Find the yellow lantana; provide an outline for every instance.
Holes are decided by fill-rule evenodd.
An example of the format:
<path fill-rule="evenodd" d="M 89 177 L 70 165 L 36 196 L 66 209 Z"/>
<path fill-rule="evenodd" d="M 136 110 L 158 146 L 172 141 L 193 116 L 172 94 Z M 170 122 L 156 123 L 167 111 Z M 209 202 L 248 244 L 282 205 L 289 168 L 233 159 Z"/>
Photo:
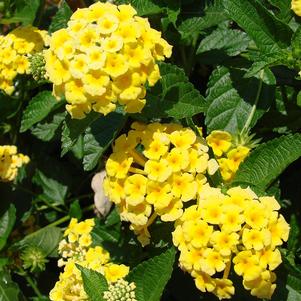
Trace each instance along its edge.
<path fill-rule="evenodd" d="M 206 183 L 199 192 L 197 205 L 193 205 L 184 210 L 183 215 L 176 221 L 173 236 L 173 243 L 180 250 L 179 265 L 183 270 L 188 272 L 194 277 L 197 288 L 203 292 L 211 292 L 221 299 L 230 299 L 235 290 L 232 282 L 229 278 L 232 264 L 236 274 L 243 277 L 243 285 L 251 294 L 260 298 L 270 298 L 276 288 L 275 276 L 272 272 L 281 264 L 281 255 L 277 247 L 288 240 L 289 226 L 284 219 L 277 211 L 281 208 L 274 197 L 259 197 L 249 188 L 234 187 L 229 189 L 225 195 L 219 188 L 212 188 Z M 222 272 L 223 278 L 217 278 Z"/>
<path fill-rule="evenodd" d="M 19 27 L 15 29 L 5 36 L 0 35 L 0 89 L 4 91 L 6 94 L 10 95 L 15 91 L 14 82 L 15 77 L 19 74 L 30 74 L 30 69 L 29 56 L 42 51 L 47 38 L 47 33 L 36 28 L 31 26 L 24 27 Z"/>
<path fill-rule="evenodd" d="M 117 103 L 125 106 L 125 110 L 130 113 L 140 112 L 146 103 L 145 96 L 146 92 L 145 85 L 153 86 L 160 79 L 160 73 L 156 61 L 163 61 L 166 57 L 170 57 L 172 47 L 161 37 L 161 33 L 151 28 L 147 19 L 136 16 L 136 10 L 130 5 L 114 5 L 110 3 L 97 2 L 87 8 L 79 9 L 72 15 L 67 27 L 54 32 L 50 39 L 49 48 L 44 52 L 46 63 L 46 72 L 49 79 L 54 85 L 53 92 L 58 99 L 65 97 L 67 102 L 66 108 L 73 118 L 83 118 L 92 110 L 96 111 L 105 115 L 115 110 Z"/>
<path fill-rule="evenodd" d="M 294 12 L 296 15 L 301 16 L 301 1 L 299 0 L 292 0 L 291 3 L 291 8 Z"/>
<path fill-rule="evenodd" d="M 0 181 L 7 182 L 12 181 L 17 177 L 19 168 L 26 164 L 28 164 L 30 160 L 29 157 L 20 153 L 17 153 L 17 147 L 13 145 L 0 145 Z"/>
<path fill-rule="evenodd" d="M 183 214 L 183 203 L 196 199 L 207 180 L 207 174 L 209 157 L 207 144 L 203 138 L 199 137 L 189 128 L 184 128 L 178 124 L 168 124 L 152 123 L 147 125 L 135 122 L 127 135 L 122 135 L 118 138 L 113 146 L 113 152 L 106 162 L 107 177 L 104 182 L 104 189 L 106 194 L 117 206 L 122 220 L 131 222 L 131 227 L 138 236 L 139 240 L 145 244 L 149 242 L 149 233 L 147 229 L 159 215 L 161 221 L 175 221 Z"/>

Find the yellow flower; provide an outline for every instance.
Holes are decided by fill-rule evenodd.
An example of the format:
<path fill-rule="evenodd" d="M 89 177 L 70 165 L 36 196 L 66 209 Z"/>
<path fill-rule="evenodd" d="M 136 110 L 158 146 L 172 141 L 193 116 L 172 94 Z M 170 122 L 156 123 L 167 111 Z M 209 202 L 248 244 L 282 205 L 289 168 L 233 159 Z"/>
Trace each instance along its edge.
<path fill-rule="evenodd" d="M 212 131 L 207 137 L 206 139 L 209 146 L 212 147 L 214 154 L 219 157 L 225 152 L 227 152 L 231 146 L 231 143 L 232 137 L 228 132 L 222 131 Z"/>
<path fill-rule="evenodd" d="M 213 245 L 215 249 L 219 251 L 222 256 L 227 256 L 231 255 L 231 252 L 236 250 L 235 249 L 239 242 L 239 235 L 236 233 L 230 233 L 218 231 L 216 231 L 212 233 L 211 240 Z"/>
<path fill-rule="evenodd" d="M 133 161 L 133 157 L 129 157 L 122 153 L 113 153 L 107 161 L 106 166 L 106 170 L 109 176 L 114 176 L 119 179 L 125 178 Z"/>
<path fill-rule="evenodd" d="M 161 185 L 158 185 L 158 183 L 153 181 L 149 181 L 147 185 L 147 192 L 146 201 L 151 204 L 155 206 L 155 208 L 160 209 L 167 207 L 172 199 L 171 188 L 170 184 L 166 183 L 162 183 Z"/>
<path fill-rule="evenodd" d="M 123 46 L 123 39 L 120 37 L 116 35 L 115 35 L 104 39 L 101 46 L 104 52 L 114 53 L 119 51 Z"/>
<path fill-rule="evenodd" d="M 125 182 L 124 190 L 126 195 L 126 200 L 129 205 L 135 206 L 143 202 L 144 201 L 144 197 L 146 192 L 147 180 L 143 175 L 136 174 L 128 177 Z"/>
<path fill-rule="evenodd" d="M 172 171 L 171 167 L 168 166 L 168 163 L 166 159 L 161 159 L 160 161 L 156 161 L 150 160 L 146 162 L 144 169 L 146 173 L 147 173 L 150 180 L 161 182 L 165 181 L 170 175 L 171 175 Z"/>
<path fill-rule="evenodd" d="M 216 295 L 219 299 L 219 300 L 226 299 L 231 299 L 235 292 L 235 289 L 231 280 L 227 279 L 214 279 L 215 284 L 215 288 L 212 293 Z"/>
<path fill-rule="evenodd" d="M 281 263 L 282 262 L 281 255 L 280 251 L 277 249 L 266 248 L 259 251 L 259 262 L 263 269 L 266 269 L 268 265 L 270 271 L 271 271 L 277 268 Z"/>
<path fill-rule="evenodd" d="M 197 183 L 194 179 L 192 175 L 188 173 L 175 173 L 173 176 L 172 181 L 171 179 L 172 192 L 175 197 L 179 197 L 184 202 L 194 199 L 196 197 L 197 189 Z"/>
<path fill-rule="evenodd" d="M 122 264 L 120 265 L 115 264 L 111 264 L 107 266 L 106 266 L 104 271 L 105 277 L 109 282 L 115 282 L 119 279 L 124 278 L 129 272 L 129 267 L 126 266 Z"/>
<path fill-rule="evenodd" d="M 260 230 L 254 229 L 248 230 L 250 229 L 244 229 L 243 232 L 242 239 L 243 243 L 247 250 L 248 249 L 253 249 L 257 251 L 261 250 L 266 246 L 270 245 L 271 241 L 271 232 L 266 229 Z"/>
<path fill-rule="evenodd" d="M 175 131 L 170 135 L 170 139 L 172 144 L 176 147 L 180 149 L 188 149 L 196 140 L 196 136 L 194 132 L 190 129 L 184 129 L 186 130 Z"/>
<path fill-rule="evenodd" d="M 273 215 L 272 216 L 269 221 L 268 228 L 271 234 L 271 243 L 272 247 L 282 245 L 283 241 L 287 241 L 288 239 L 290 228 L 289 224 L 285 221 L 284 217 L 280 214 L 278 218 L 278 213 L 277 213 Z"/>
<path fill-rule="evenodd" d="M 260 229 L 266 226 L 268 222 L 267 215 L 264 206 L 258 202 L 254 202 L 245 210 L 244 215 L 244 217 L 247 224 L 253 228 L 258 229 Z"/>
<path fill-rule="evenodd" d="M 236 255 L 233 260 L 234 265 L 234 269 L 237 274 L 244 277 L 244 280 L 249 281 L 253 280 L 259 277 L 262 271 L 262 269 L 259 264 L 259 256 L 255 255 L 253 255 L 251 251 L 242 251 Z"/>
<path fill-rule="evenodd" d="M 211 276 L 216 272 L 220 272 L 224 270 L 226 266 L 225 263 L 226 259 L 222 257 L 222 255 L 218 252 L 210 248 L 207 248 L 204 252 L 204 256 L 201 260 L 201 270 Z"/>
<path fill-rule="evenodd" d="M 214 290 L 216 285 L 214 280 L 207 274 L 202 272 L 194 272 L 193 271 L 192 276 L 195 277 L 195 284 L 198 289 L 203 292 L 207 292 L 205 291 L 211 292 Z"/>

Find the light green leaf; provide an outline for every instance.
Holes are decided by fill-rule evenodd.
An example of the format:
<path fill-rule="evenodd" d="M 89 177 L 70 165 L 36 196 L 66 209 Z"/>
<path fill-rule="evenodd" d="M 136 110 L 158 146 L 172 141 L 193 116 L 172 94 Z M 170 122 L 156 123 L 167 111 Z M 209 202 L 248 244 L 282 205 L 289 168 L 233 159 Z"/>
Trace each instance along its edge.
<path fill-rule="evenodd" d="M 49 141 L 53 139 L 58 133 L 61 126 L 66 116 L 66 112 L 63 112 L 55 114 L 48 119 L 41 122 L 37 124 L 31 128 L 31 132 L 34 136 L 43 141 Z"/>
<path fill-rule="evenodd" d="M 21 300 L 19 298 L 20 291 L 18 285 L 14 282 L 13 282 L 9 273 L 10 272 L 4 271 L 2 270 L 0 273 L 0 301 L 17 301 Z"/>
<path fill-rule="evenodd" d="M 147 101 L 141 115 L 148 118 L 155 118 L 172 117 L 178 119 L 187 117 L 191 117 L 198 113 L 204 112 L 206 103 L 204 98 L 194 86 L 190 83 L 183 70 L 173 65 L 161 63 L 160 65 L 161 79 L 156 85 L 155 87 L 151 88 L 147 94 Z"/>
<path fill-rule="evenodd" d="M 172 274 L 175 257 L 175 249 L 171 248 L 163 253 L 148 260 L 143 262 L 137 266 L 132 270 L 128 276 L 129 281 L 136 283 L 136 297 L 138 301 L 159 301 L 165 287 Z"/>
<path fill-rule="evenodd" d="M 76 219 L 80 220 L 82 216 L 82 210 L 78 199 L 74 201 L 70 204 L 69 212 L 69 216 L 71 217 L 78 218 Z"/>
<path fill-rule="evenodd" d="M 17 244 L 18 248 L 23 248 L 27 246 L 33 246 L 41 248 L 47 256 L 55 252 L 62 237 L 62 231 L 59 227 L 46 227 L 28 235 Z"/>
<path fill-rule="evenodd" d="M 253 185 L 265 191 L 272 183 L 286 168 L 289 165 L 301 156 L 301 134 L 299 133 L 284 136 L 274 139 L 262 144 L 253 151 L 250 155 L 241 165 L 233 181 L 233 185 L 240 183 L 248 185 Z"/>
<path fill-rule="evenodd" d="M 67 26 L 67 24 L 73 12 L 72 11 L 66 2 L 65 0 L 61 2 L 57 12 L 55 16 L 52 19 L 52 21 L 49 27 L 49 33 L 52 33 L 60 29 L 68 27 Z"/>
<path fill-rule="evenodd" d="M 42 198 L 46 198 L 46 200 L 50 203 L 54 205 L 56 204 L 61 205 L 63 205 L 68 191 L 68 186 L 64 183 L 60 182 L 58 178 L 52 178 L 50 173 L 48 174 L 44 174 L 46 173 L 41 170 L 37 169 L 33 177 L 32 182 L 41 187 L 43 191 L 43 194 L 39 197 Z"/>
<path fill-rule="evenodd" d="M 288 25 L 279 20 L 271 13 L 257 0 L 224 0 L 223 3 L 225 8 L 229 15 L 241 28 L 247 32 L 249 36 L 253 39 L 259 49 L 265 53 L 271 53 L 279 51 L 280 49 L 287 48 L 290 44 L 290 40 L 293 32 L 288 26 Z"/>
<path fill-rule="evenodd" d="M 89 300 L 94 301 L 104 301 L 103 296 L 104 292 L 108 290 L 108 284 L 104 276 L 100 273 L 96 272 L 96 271 L 85 268 L 78 264 L 77 263 L 77 267 L 81 272 L 82 278 L 85 291 L 89 297 Z"/>
<path fill-rule="evenodd" d="M 301 280 L 291 275 L 288 275 L 286 289 L 287 287 L 288 293 L 286 301 L 301 301 Z"/>
<path fill-rule="evenodd" d="M 58 102 L 55 98 L 50 91 L 43 91 L 38 94 L 34 97 L 32 99 L 24 111 L 22 116 L 20 132 L 24 132 L 30 128 L 35 124 L 43 120 L 50 112 L 63 104 L 63 102 Z"/>
<path fill-rule="evenodd" d="M 102 155 L 105 151 L 110 145 L 115 138 L 118 133 L 125 123 L 127 117 L 121 113 L 113 112 L 106 116 L 99 118 L 92 123 L 87 129 L 84 136 L 84 155 L 83 164 L 85 170 L 92 170 L 97 164 Z"/>
<path fill-rule="evenodd" d="M 197 55 L 211 50 L 221 50 L 225 53 L 230 56 L 235 56 L 247 49 L 250 40 L 246 33 L 238 30 L 226 29 L 222 29 L 218 28 L 210 34 L 205 37 L 201 42 L 197 50 Z"/>
<path fill-rule="evenodd" d="M 250 127 L 254 126 L 257 121 L 264 113 L 268 108 L 273 96 L 274 90 L 273 85 L 267 85 L 256 78 L 244 79 L 245 70 L 244 69 L 221 66 L 214 70 L 209 80 L 206 100 L 208 107 L 205 121 L 209 132 L 213 130 L 225 130 L 235 134 L 241 131 L 246 125 L 248 123 Z M 264 79 L 265 75 L 264 73 L 261 79 L 269 83 L 269 79 Z M 259 101 L 255 107 L 256 98 Z"/>
<path fill-rule="evenodd" d="M 35 19 L 36 15 L 37 12 L 40 6 L 40 0 L 29 0 L 31 1 L 25 0 L 16 0 L 16 8 L 13 17 L 7 19 L 3 18 L 0 19 L 0 23 L 2 24 L 19 23 L 19 22 L 23 24 L 24 25 L 28 25 L 33 23 Z"/>
<path fill-rule="evenodd" d="M 72 119 L 69 114 L 63 124 L 62 137 L 61 136 L 62 147 L 61 156 L 65 155 L 74 145 L 78 139 L 81 134 L 83 134 L 90 124 L 98 118 L 99 118 L 103 117 L 100 114 L 93 111 L 84 118 L 79 120 L 77 119 Z"/>
<path fill-rule="evenodd" d="M 14 205 L 12 204 L 10 204 L 10 206 L 8 210 L 0 217 L 0 251 L 5 246 L 8 238 L 12 230 L 15 223 L 16 217 L 16 209 Z"/>

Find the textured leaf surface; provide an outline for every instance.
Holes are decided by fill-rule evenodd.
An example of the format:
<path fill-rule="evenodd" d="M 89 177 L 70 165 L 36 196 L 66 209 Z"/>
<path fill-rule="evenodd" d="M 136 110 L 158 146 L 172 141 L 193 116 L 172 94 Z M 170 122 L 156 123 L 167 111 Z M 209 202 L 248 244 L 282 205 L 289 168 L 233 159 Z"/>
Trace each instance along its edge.
<path fill-rule="evenodd" d="M 62 28 L 66 28 L 67 26 L 67 24 L 72 14 L 72 11 L 66 1 L 62 1 L 58 10 L 56 14 L 52 19 L 52 21 L 49 27 L 49 33 L 52 33 Z"/>
<path fill-rule="evenodd" d="M 150 15 L 157 14 L 163 11 L 164 9 L 164 3 L 162 6 L 159 1 L 145 0 L 117 0 L 116 3 L 119 4 L 130 4 L 136 8 L 138 15 L 142 16 L 146 15 Z M 161 1 L 164 2 L 164 0 Z"/>
<path fill-rule="evenodd" d="M 94 121 L 87 129 L 84 136 L 84 155 L 83 164 L 85 170 L 90 170 L 94 168 L 97 164 L 99 160 L 104 152 L 110 145 L 116 136 L 119 131 L 123 126 L 126 120 L 125 115 L 115 112 L 113 112 L 108 115 L 104 117 L 101 117 Z"/>
<path fill-rule="evenodd" d="M 19 301 L 19 292 L 20 292 L 19 288 L 17 284 L 13 282 L 8 272 L 1 270 L 0 273 L 0 301 Z"/>
<path fill-rule="evenodd" d="M 56 107 L 61 105 L 55 98 L 50 91 L 45 91 L 41 92 L 33 98 L 32 99 L 27 107 L 23 113 L 20 132 L 24 132 L 30 128 L 32 126 L 37 123 L 41 121 Z"/>
<path fill-rule="evenodd" d="M 132 281 L 136 283 L 136 297 L 138 301 L 159 301 L 165 286 L 170 278 L 172 273 L 175 256 L 175 251 L 173 247 L 165 252 L 148 260 L 143 262 L 137 266 L 132 270 L 128 276 L 129 281 Z"/>
<path fill-rule="evenodd" d="M 250 40 L 246 33 L 238 30 L 224 29 L 220 29 L 218 28 L 209 35 L 204 38 L 201 42 L 197 50 L 197 55 L 211 50 L 220 50 L 224 51 L 227 55 L 232 56 L 238 55 L 238 54 L 247 49 Z"/>
<path fill-rule="evenodd" d="M 64 204 L 64 201 L 66 197 L 68 190 L 68 185 L 59 181 L 59 178 L 55 178 L 51 177 L 51 173 L 47 174 L 41 170 L 37 169 L 35 173 L 32 182 L 41 187 L 43 191 L 43 194 L 39 197 L 44 198 L 46 198 L 48 202 L 58 204 Z"/>
<path fill-rule="evenodd" d="M 89 114 L 83 119 L 77 120 L 79 119 L 73 119 L 68 115 L 66 119 L 63 124 L 63 128 L 61 140 L 62 144 L 62 149 L 61 154 L 62 156 L 66 154 L 74 145 L 78 139 L 81 134 L 83 134 L 90 124 L 98 118 L 101 118 L 101 115 L 95 112 L 92 112 Z"/>
<path fill-rule="evenodd" d="M 160 65 L 161 79 L 159 83 L 157 83 L 155 87 L 151 88 L 147 94 L 147 102 L 145 107 L 143 110 L 143 116 L 150 118 L 154 118 L 171 117 L 179 119 L 187 117 L 191 117 L 197 113 L 204 112 L 206 103 L 204 98 L 194 86 L 190 83 L 183 70 L 173 65 L 161 63 Z"/>
<path fill-rule="evenodd" d="M 273 96 L 274 90 L 273 85 L 270 86 L 263 84 L 256 78 L 245 79 L 244 76 L 245 73 L 243 69 L 226 67 L 222 66 L 215 69 L 210 77 L 208 85 L 207 95 L 206 99 L 208 107 L 205 121 L 208 127 L 209 132 L 213 130 L 225 130 L 235 134 L 243 129 L 249 118 L 253 118 L 249 124 L 253 127 L 256 122 L 268 108 Z M 259 99 L 254 116 L 252 117 L 251 115 L 254 103 L 258 93 L 259 91 Z"/>
<path fill-rule="evenodd" d="M 292 30 L 288 26 L 288 25 L 275 18 L 258 0 L 224 0 L 224 5 L 230 16 L 241 28 L 245 30 L 254 41 L 259 49 L 266 53 L 276 52 L 283 48 L 290 46 L 290 41 L 292 34 Z"/>
<path fill-rule="evenodd" d="M 89 300 L 94 301 L 104 301 L 103 297 L 103 293 L 108 290 L 108 284 L 104 276 L 96 271 L 85 268 L 77 264 L 77 268 L 81 271 L 82 278 L 85 291 L 89 297 Z"/>
<path fill-rule="evenodd" d="M 266 143 L 262 144 L 251 153 L 244 163 L 242 163 L 232 183 L 242 183 L 256 186 L 264 190 L 286 169 L 286 167 L 296 160 L 301 156 L 301 133 L 295 133 L 297 134 L 282 136 Z"/>
<path fill-rule="evenodd" d="M 62 112 L 51 116 L 50 120 L 45 120 L 37 124 L 33 127 L 31 129 L 31 133 L 39 139 L 43 141 L 49 141 L 54 138 L 56 134 L 58 134 L 60 126 L 61 126 L 66 116 L 66 112 Z"/>
<path fill-rule="evenodd" d="M 0 250 L 4 247 L 9 236 L 12 230 L 15 223 L 16 217 L 16 209 L 14 205 L 12 203 L 9 208 L 0 218 Z"/>
<path fill-rule="evenodd" d="M 62 231 L 60 228 L 56 227 L 45 227 L 33 233 L 28 235 L 18 243 L 19 248 L 20 247 L 31 246 L 35 246 L 40 248 L 44 251 L 47 256 L 56 250 L 60 241 L 62 237 Z"/>

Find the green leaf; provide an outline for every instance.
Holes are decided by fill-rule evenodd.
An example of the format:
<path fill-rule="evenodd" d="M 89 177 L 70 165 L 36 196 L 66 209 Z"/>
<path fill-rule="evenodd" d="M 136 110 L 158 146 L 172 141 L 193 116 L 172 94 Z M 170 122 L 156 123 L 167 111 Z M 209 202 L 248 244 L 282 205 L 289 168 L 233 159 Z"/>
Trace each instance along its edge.
<path fill-rule="evenodd" d="M 43 121 L 37 124 L 33 127 L 31 128 L 31 132 L 34 136 L 43 141 L 49 141 L 53 139 L 58 133 L 61 126 L 66 116 L 66 112 L 63 112 L 55 114 L 46 120 Z"/>
<path fill-rule="evenodd" d="M 191 39 L 191 40 L 196 39 L 201 32 L 206 29 L 216 26 L 222 22 L 228 19 L 222 4 L 222 1 L 216 0 L 213 4 L 207 7 L 204 12 L 204 16 L 200 17 L 193 16 L 182 21 L 178 27 L 178 30 L 184 40 Z"/>
<path fill-rule="evenodd" d="M 16 115 L 21 106 L 21 103 L 19 99 L 15 99 L 8 96 L 0 92 L 0 120 L 4 121 L 2 120 L 8 119 Z"/>
<path fill-rule="evenodd" d="M 290 1 L 284 0 L 268 0 L 268 2 L 276 8 L 275 15 L 284 22 L 288 23 L 292 16 L 291 3 Z"/>
<path fill-rule="evenodd" d="M 51 178 L 51 174 L 45 174 L 45 172 L 41 170 L 37 169 L 33 177 L 32 182 L 41 187 L 43 191 L 43 195 L 38 196 L 43 199 L 44 198 L 49 202 L 53 204 L 63 205 L 68 191 L 68 185 L 59 181 L 61 179 L 57 178 Z"/>
<path fill-rule="evenodd" d="M 224 0 L 223 3 L 225 8 L 228 12 L 230 17 L 244 30 L 245 30 L 254 41 L 259 49 L 265 53 L 271 53 L 279 51 L 280 49 L 287 48 L 290 44 L 290 40 L 293 32 L 288 26 L 288 25 L 279 20 L 271 13 L 257 0 Z"/>
<path fill-rule="evenodd" d="M 78 218 L 76 219 L 80 220 L 82 216 L 82 211 L 80 205 L 79 200 L 75 200 L 75 201 L 71 203 L 69 210 L 69 216 L 71 217 Z"/>
<path fill-rule="evenodd" d="M 50 91 L 43 91 L 38 94 L 34 97 L 32 99 L 24 111 L 22 116 L 20 132 L 24 132 L 30 128 L 35 124 L 41 121 L 53 110 L 59 106 L 64 102 L 58 102 L 55 98 Z"/>
<path fill-rule="evenodd" d="M 119 240 L 121 235 L 120 230 L 119 228 L 111 227 L 109 226 L 107 227 L 103 225 L 96 225 L 93 229 L 91 233 L 94 245 L 101 245 L 105 242 L 107 242 L 117 244 Z"/>
<path fill-rule="evenodd" d="M 288 291 L 288 293 L 286 301 L 301 301 L 301 280 L 291 275 L 288 275 L 287 283 L 286 287 Z"/>
<path fill-rule="evenodd" d="M 74 145 L 77 141 L 80 135 L 83 134 L 90 124 L 98 118 L 102 118 L 100 114 L 93 111 L 84 118 L 79 120 L 77 119 L 72 119 L 69 114 L 63 124 L 62 137 L 61 136 L 62 147 L 61 156 L 65 155 Z"/>
<path fill-rule="evenodd" d="M 84 153 L 83 164 L 85 170 L 92 170 L 97 164 L 99 160 L 105 151 L 110 145 L 120 130 L 124 125 L 126 120 L 126 116 L 120 113 L 112 112 L 106 116 L 99 118 L 92 123 L 86 130 L 84 137 Z"/>
<path fill-rule="evenodd" d="M 59 227 L 46 227 L 28 235 L 17 244 L 18 248 L 23 248 L 27 246 L 33 246 L 41 248 L 47 256 L 55 252 L 62 237 L 62 231 Z"/>
<path fill-rule="evenodd" d="M 60 29 L 68 27 L 67 26 L 67 24 L 69 20 L 73 13 L 66 1 L 64 1 L 66 0 L 62 1 L 56 14 L 52 19 L 52 21 L 49 27 L 49 33 L 52 33 Z"/>
<path fill-rule="evenodd" d="M 13 17 L 7 19 L 3 18 L 0 21 L 1 24 L 19 23 L 19 22 L 23 24 L 24 25 L 28 25 L 33 23 L 36 17 L 36 14 L 40 6 L 40 0 L 29 0 L 31 1 L 25 0 L 17 0 L 16 2 L 15 0 L 16 8 Z"/>
<path fill-rule="evenodd" d="M 9 273 L 10 272 L 5 271 L 1 271 L 0 274 L 0 301 L 17 301 L 21 300 L 19 298 L 20 290 L 18 286 L 15 282 L 13 282 Z"/>
<path fill-rule="evenodd" d="M 288 241 L 287 245 L 288 251 L 294 255 L 298 247 L 298 245 L 300 238 L 300 230 L 297 219 L 295 214 L 292 214 L 290 220 L 290 232 Z"/>
<path fill-rule="evenodd" d="M 137 266 L 129 273 L 128 278 L 130 282 L 134 282 L 136 285 L 136 297 L 138 301 L 159 301 L 165 287 L 172 274 L 174 261 L 175 261 L 175 249 L 171 248 L 161 254 L 141 263 Z"/>
<path fill-rule="evenodd" d="M 147 94 L 147 101 L 141 115 L 150 119 L 153 118 L 157 118 L 172 117 L 178 119 L 195 116 L 194 115 L 205 111 L 206 102 L 204 98 L 194 86 L 190 83 L 183 70 L 173 65 L 161 63 L 160 65 L 161 79 L 156 85 L 155 87 L 151 88 Z"/>
<path fill-rule="evenodd" d="M 263 81 L 270 82 L 268 79 L 264 79 L 266 74 L 264 72 L 261 79 L 254 78 L 244 79 L 245 69 L 243 68 L 236 68 L 221 66 L 215 69 L 209 79 L 206 99 L 208 108 L 205 121 L 209 132 L 213 130 L 225 130 L 235 134 L 241 131 L 247 123 L 252 127 L 268 108 L 274 92 L 274 88 L 273 85 L 267 85 L 261 82 Z M 256 98 L 257 100 L 257 105 L 255 106 Z"/>
<path fill-rule="evenodd" d="M 81 272 L 82 278 L 85 291 L 89 297 L 89 300 L 94 301 L 104 301 L 103 296 L 104 292 L 108 290 L 108 284 L 105 278 L 102 274 L 90 269 L 85 268 L 78 264 L 77 263 L 77 267 Z"/>
<path fill-rule="evenodd" d="M 238 30 L 222 29 L 218 28 L 210 34 L 205 37 L 201 42 L 197 50 L 197 55 L 211 50 L 221 50 L 225 53 L 230 56 L 235 56 L 242 52 L 246 50 L 250 41 L 250 40 L 246 33 Z"/>
<path fill-rule="evenodd" d="M 286 168 L 289 165 L 301 156 L 301 136 L 300 132 L 295 134 L 285 135 L 262 144 L 253 151 L 252 151 L 250 155 L 241 165 L 233 181 L 233 185 L 240 183 L 248 185 L 253 185 L 263 190 L 267 189 L 272 183 Z"/>
<path fill-rule="evenodd" d="M 8 210 L 0 217 L 0 251 L 5 246 L 8 238 L 12 230 L 15 223 L 16 217 L 16 209 L 14 205 L 12 204 L 10 204 L 10 206 Z"/>

